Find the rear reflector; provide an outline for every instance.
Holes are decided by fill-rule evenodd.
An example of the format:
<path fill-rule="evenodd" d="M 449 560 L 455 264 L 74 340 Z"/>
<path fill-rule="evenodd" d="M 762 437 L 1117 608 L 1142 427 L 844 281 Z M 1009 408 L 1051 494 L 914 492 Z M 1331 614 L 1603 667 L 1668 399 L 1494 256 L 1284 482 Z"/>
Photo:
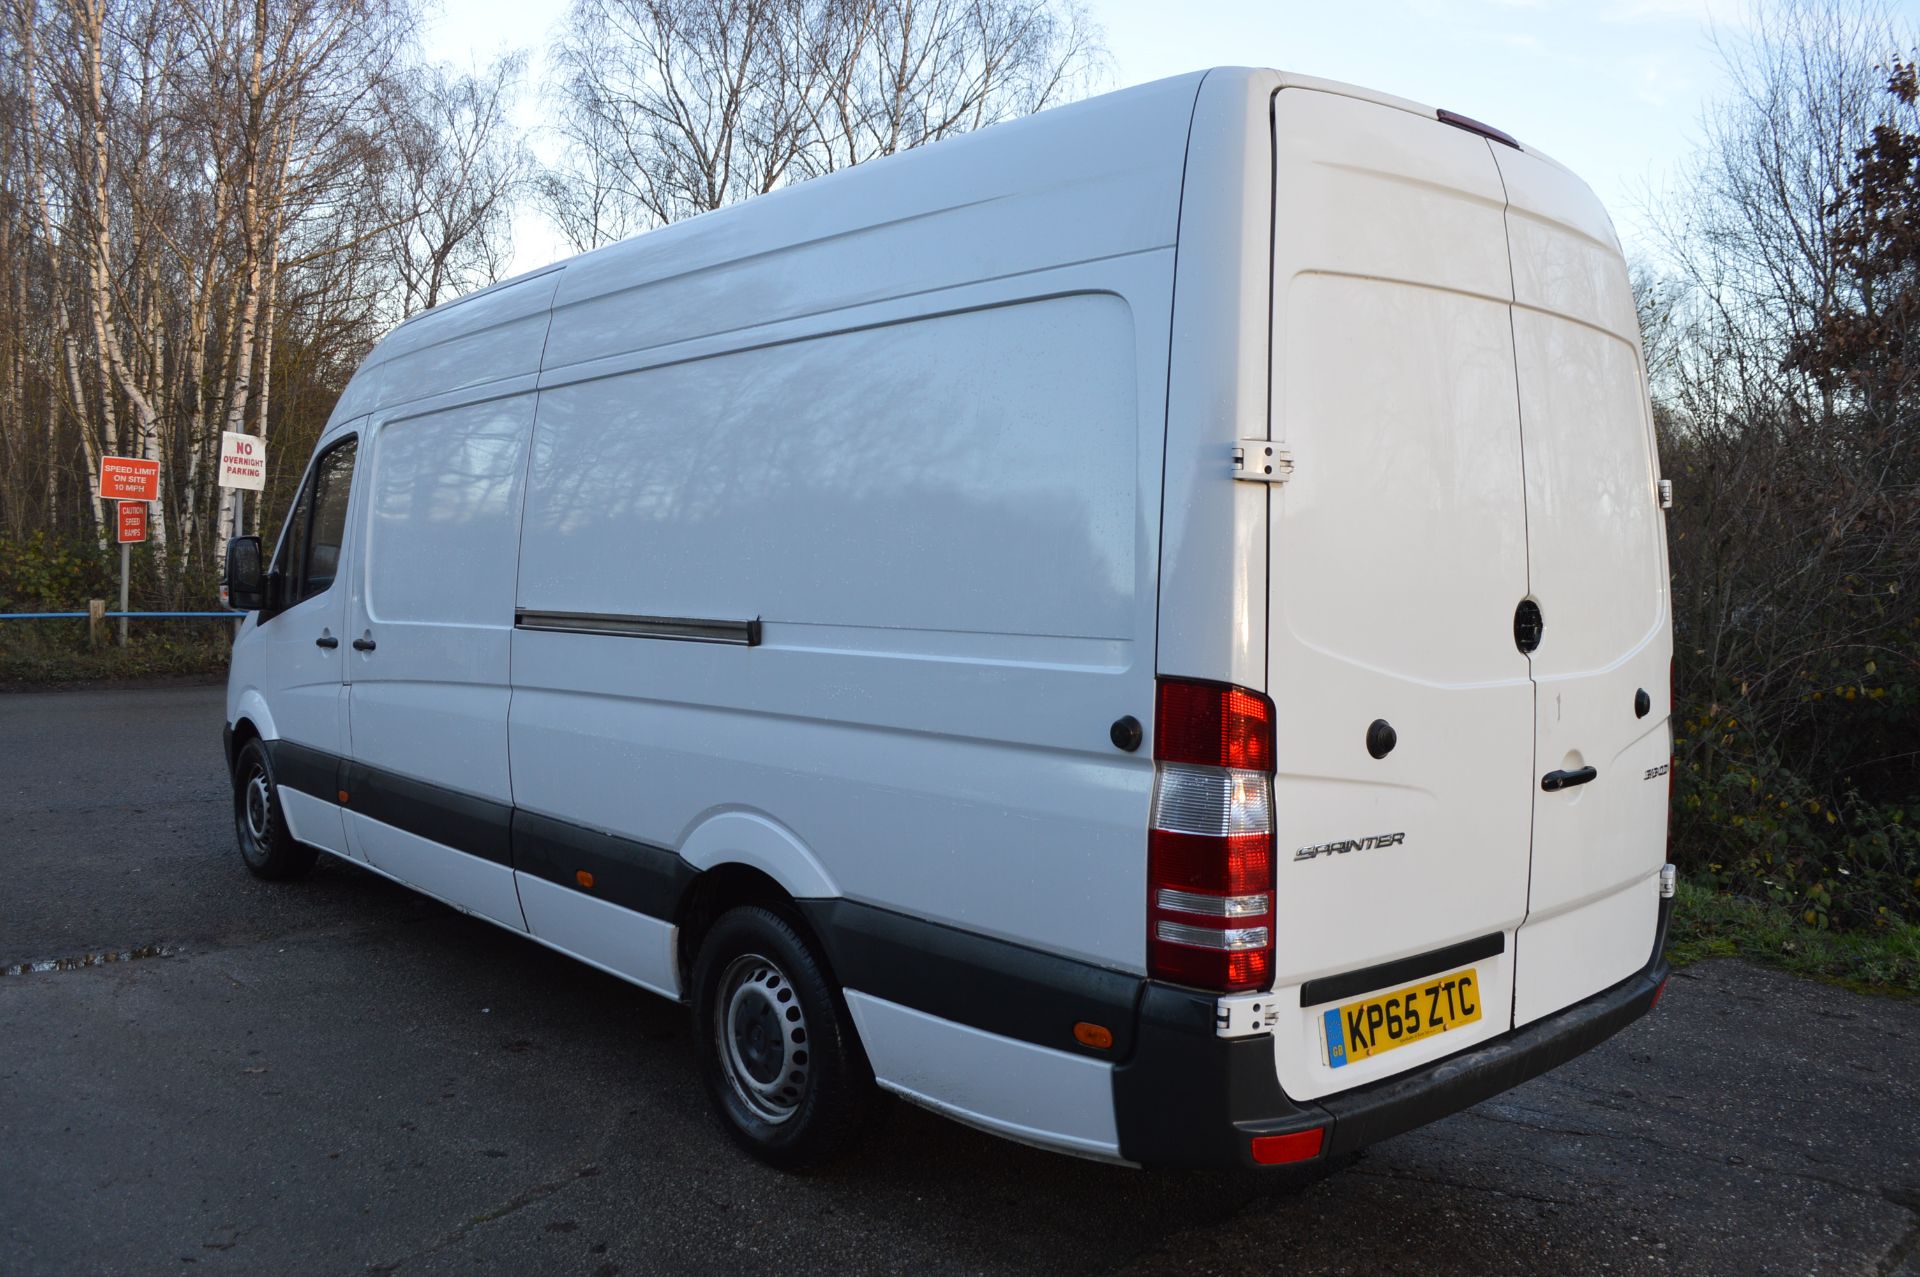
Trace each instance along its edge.
<path fill-rule="evenodd" d="M 1148 969 L 1153 978 L 1226 993 L 1262 989 L 1271 983 L 1274 913 L 1273 798 L 1274 719 L 1272 703 L 1256 693 L 1223 684 L 1162 680 L 1158 687 L 1155 744 L 1156 772 L 1148 846 Z"/>
<path fill-rule="evenodd" d="M 1251 1151 L 1254 1162 L 1263 1165 L 1275 1165 L 1310 1160 L 1320 1155 L 1324 1140 L 1325 1128 L 1314 1128 L 1309 1130 L 1287 1134 L 1254 1137 L 1251 1142 Z"/>
<path fill-rule="evenodd" d="M 1476 120 L 1441 108 L 1436 113 L 1437 119 L 1441 122 L 1487 138 L 1518 150 L 1524 149 L 1513 137 L 1506 133 Z"/>
<path fill-rule="evenodd" d="M 1657 987 L 1649 1006 L 1649 1011 L 1657 1007 L 1662 997 L 1667 986 L 1668 980 L 1664 978 Z"/>

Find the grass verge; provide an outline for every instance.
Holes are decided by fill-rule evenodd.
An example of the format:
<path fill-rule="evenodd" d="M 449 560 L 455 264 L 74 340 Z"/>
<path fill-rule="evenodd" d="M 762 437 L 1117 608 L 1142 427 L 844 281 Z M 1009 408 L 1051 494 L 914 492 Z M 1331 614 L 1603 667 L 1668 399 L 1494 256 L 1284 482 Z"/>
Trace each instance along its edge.
<path fill-rule="evenodd" d="M 1795 974 L 1817 978 L 1858 991 L 1910 996 L 1920 995 L 1920 925 L 1897 920 L 1870 931 L 1834 932 L 1808 927 L 1782 906 L 1718 893 L 1682 880 L 1679 884 L 1668 947 L 1669 957 L 1677 966 L 1708 957 L 1736 957 L 1769 965 Z"/>
<path fill-rule="evenodd" d="M 0 689 L 16 691 L 101 682 L 219 676 L 227 671 L 231 649 L 230 627 L 207 621 L 189 632 L 178 624 L 153 633 L 158 627 L 148 622 L 144 635 L 136 624 L 125 649 L 108 644 L 94 650 L 72 642 L 69 636 L 53 636 L 31 632 L 38 622 L 17 622 L 15 632 L 0 634 Z"/>

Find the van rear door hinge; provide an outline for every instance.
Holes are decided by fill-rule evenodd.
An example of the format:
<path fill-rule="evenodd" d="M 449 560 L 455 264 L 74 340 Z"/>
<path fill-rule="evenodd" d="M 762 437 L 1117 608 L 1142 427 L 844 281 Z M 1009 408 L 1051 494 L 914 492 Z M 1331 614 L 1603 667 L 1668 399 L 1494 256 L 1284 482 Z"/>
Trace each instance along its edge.
<path fill-rule="evenodd" d="M 1267 992 L 1223 996 L 1216 1001 L 1216 1036 L 1223 1038 L 1243 1038 L 1271 1032 L 1277 1022 L 1278 1008 L 1273 993 Z"/>
<path fill-rule="evenodd" d="M 1240 439 L 1235 445 L 1233 455 L 1233 478 L 1252 482 L 1285 483 L 1293 472 L 1293 461 L 1290 451 L 1271 441 L 1263 439 Z"/>

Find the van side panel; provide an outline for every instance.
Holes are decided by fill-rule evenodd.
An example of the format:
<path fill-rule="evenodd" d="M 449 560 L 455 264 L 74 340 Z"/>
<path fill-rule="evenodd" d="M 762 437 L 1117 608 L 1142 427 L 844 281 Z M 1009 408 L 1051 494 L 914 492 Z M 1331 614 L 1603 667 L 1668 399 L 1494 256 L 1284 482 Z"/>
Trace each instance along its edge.
<path fill-rule="evenodd" d="M 832 627 L 857 643 L 860 630 L 1022 635 L 1040 648 L 1064 639 L 1082 655 L 1131 638 L 1136 577 L 1137 394 L 1133 321 L 1126 303 L 1109 292 L 986 308 L 775 344 L 550 388 L 542 396 L 518 603 L 520 609 L 764 621 L 769 645 L 816 640 L 786 627 Z"/>
<path fill-rule="evenodd" d="M 505 820 L 511 804 L 506 735 L 514 562 L 534 404 L 530 377 L 494 385 L 515 392 L 446 406 L 444 399 L 374 414 L 362 449 L 362 548 L 349 613 L 347 670 L 352 758 L 346 819 L 352 843 L 370 863 L 411 884 L 515 928 L 525 927 L 505 850 Z M 491 857 L 474 845 L 454 845 L 448 813 L 466 812 L 495 830 Z"/>
<path fill-rule="evenodd" d="M 707 860 L 718 854 L 699 831 L 740 812 L 787 830 L 850 898 L 1128 970 L 1142 967 L 1143 846 L 1151 766 L 1109 742 L 1110 724 L 1124 713 L 1151 720 L 1152 589 L 1170 253 L 1162 250 L 990 284 L 924 299 L 747 332 L 683 352 L 688 357 L 583 379 L 555 372 L 541 395 L 522 543 L 510 740 L 518 805 L 675 852 L 697 840 Z M 541 617 L 582 612 L 758 627 L 755 646 L 535 629 Z M 778 273 L 777 256 L 742 269 Z"/>

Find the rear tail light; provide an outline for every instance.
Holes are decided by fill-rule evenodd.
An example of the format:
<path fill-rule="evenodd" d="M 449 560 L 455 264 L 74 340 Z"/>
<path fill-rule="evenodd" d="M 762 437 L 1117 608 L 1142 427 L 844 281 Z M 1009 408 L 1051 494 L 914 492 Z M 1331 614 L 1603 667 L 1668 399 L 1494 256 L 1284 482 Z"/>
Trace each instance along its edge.
<path fill-rule="evenodd" d="M 1152 978 L 1224 992 L 1263 989 L 1271 980 L 1273 960 L 1274 892 L 1273 818 L 1274 714 L 1271 702 L 1257 693 L 1226 685 L 1163 679 L 1158 686 L 1155 739 L 1156 773 L 1148 848 L 1148 967 Z"/>

